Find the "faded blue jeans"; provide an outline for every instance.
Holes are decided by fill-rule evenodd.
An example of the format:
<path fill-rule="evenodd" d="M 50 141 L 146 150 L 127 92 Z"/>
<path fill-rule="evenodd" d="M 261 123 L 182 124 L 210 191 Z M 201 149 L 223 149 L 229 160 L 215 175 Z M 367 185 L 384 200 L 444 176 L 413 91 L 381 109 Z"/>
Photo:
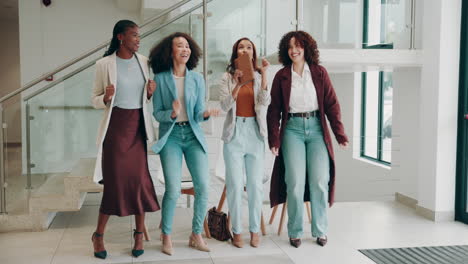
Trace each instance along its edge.
<path fill-rule="evenodd" d="M 329 189 L 328 184 L 330 176 L 330 162 L 328 152 L 324 140 L 320 121 L 318 117 L 311 117 L 307 118 L 299 117 L 290 117 L 286 125 L 281 148 L 285 166 L 285 179 L 287 190 L 288 228 L 288 234 L 290 238 L 300 238 L 303 234 L 303 222 L 304 198 L 306 175 L 308 176 L 312 216 L 312 224 L 311 228 L 313 237 L 320 237 L 326 235 L 328 227 L 328 218 L 327 214 L 328 200 L 328 193 Z"/>
<path fill-rule="evenodd" d="M 160 153 L 160 157 L 165 181 L 165 191 L 162 204 L 162 232 L 165 234 L 171 234 L 172 230 L 172 226 L 176 204 L 181 192 L 182 157 L 184 156 L 186 161 L 187 167 L 192 177 L 195 192 L 194 205 L 194 215 L 192 221 L 192 232 L 199 235 L 203 230 L 203 225 L 206 214 L 209 186 L 209 171 L 207 155 L 189 125 L 185 126 L 179 126 L 175 125 L 164 146 Z"/>
<path fill-rule="evenodd" d="M 246 187 L 248 198 L 249 220 L 249 231 L 253 233 L 258 233 L 260 229 L 260 223 L 263 195 L 263 181 L 264 167 L 265 145 L 263 138 L 260 134 L 258 125 L 255 117 L 236 117 L 235 131 L 232 140 L 224 145 L 223 151 L 226 171 L 226 185 L 228 206 L 231 219 L 232 229 L 235 234 L 242 234 L 242 228 L 241 214 L 242 210 L 242 196 L 244 192 L 244 185 Z M 244 184 L 244 171 L 246 178 L 246 183 Z"/>

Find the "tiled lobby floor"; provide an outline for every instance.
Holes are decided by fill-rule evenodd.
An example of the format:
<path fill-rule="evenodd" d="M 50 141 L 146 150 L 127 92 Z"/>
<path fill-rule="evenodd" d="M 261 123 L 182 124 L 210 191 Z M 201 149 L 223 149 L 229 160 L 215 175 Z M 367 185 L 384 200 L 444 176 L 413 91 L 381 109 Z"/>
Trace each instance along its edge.
<path fill-rule="evenodd" d="M 358 252 L 358 249 L 374 248 L 446 245 L 468 245 L 468 226 L 457 222 L 434 223 L 415 214 L 413 210 L 395 202 L 378 202 L 336 203 L 329 211 L 329 243 L 323 248 L 317 245 L 310 235 L 310 226 L 305 218 L 305 233 L 302 246 L 297 250 L 289 245 L 285 226 L 282 236 L 277 236 L 276 232 L 279 221 L 279 212 L 273 225 L 267 225 L 268 236 L 263 237 L 259 248 L 251 248 L 248 243 L 249 235 L 246 226 L 244 230 L 245 248 L 237 249 L 227 242 L 220 242 L 213 239 L 207 240 L 212 252 L 206 253 L 189 248 L 187 244 L 190 231 L 192 209 L 184 208 L 185 198 L 181 197 L 174 221 L 174 232 L 173 237 L 175 253 L 172 257 L 160 252 L 159 229 L 160 212 L 147 214 L 147 225 L 153 240 L 145 243 L 145 254 L 137 259 L 131 257 L 133 217 L 111 217 L 105 236 L 106 247 L 110 256 L 105 260 L 93 258 L 91 236 L 96 224 L 100 198 L 100 194 L 88 194 L 85 204 L 79 212 L 60 213 L 55 219 L 49 230 L 44 232 L 20 232 L 0 234 L 0 263 L 7 264 L 33 263 L 39 264 L 118 263 L 195 263 L 238 263 L 273 264 L 277 263 L 352 264 L 361 264 L 374 263 Z M 210 206 L 216 203 L 222 185 L 213 185 L 213 190 L 210 196 Z M 265 217 L 267 222 L 271 211 L 269 206 L 264 204 Z M 245 205 L 244 223 L 247 224 L 247 213 Z"/>

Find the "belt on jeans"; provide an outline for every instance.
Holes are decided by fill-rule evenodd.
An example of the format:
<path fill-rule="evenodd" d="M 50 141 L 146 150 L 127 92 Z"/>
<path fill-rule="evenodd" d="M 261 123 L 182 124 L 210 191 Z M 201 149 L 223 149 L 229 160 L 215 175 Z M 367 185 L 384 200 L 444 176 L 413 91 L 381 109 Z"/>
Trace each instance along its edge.
<path fill-rule="evenodd" d="M 288 116 L 291 117 L 298 117 L 307 118 L 312 117 L 319 116 L 319 112 L 317 109 L 316 111 L 300 113 L 288 113 Z"/>
<path fill-rule="evenodd" d="M 182 122 L 176 122 L 175 125 L 180 126 L 186 126 L 190 125 L 189 121 L 184 121 Z"/>

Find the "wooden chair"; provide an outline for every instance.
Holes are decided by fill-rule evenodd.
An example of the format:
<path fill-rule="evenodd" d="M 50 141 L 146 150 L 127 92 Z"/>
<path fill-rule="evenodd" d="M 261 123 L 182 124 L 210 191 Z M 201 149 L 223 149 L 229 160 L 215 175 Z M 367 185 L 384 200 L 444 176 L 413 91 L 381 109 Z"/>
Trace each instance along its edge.
<path fill-rule="evenodd" d="M 280 236 L 282 231 L 283 226 L 286 213 L 287 206 L 287 202 L 286 202 L 284 203 L 283 203 L 280 221 L 278 228 L 278 236 Z M 310 205 L 310 202 L 304 202 L 306 209 L 309 221 L 310 224 L 312 220 Z M 273 209 L 269 222 L 270 226 L 273 223 L 275 215 L 277 210 L 280 205 L 277 205 L 273 207 Z"/>

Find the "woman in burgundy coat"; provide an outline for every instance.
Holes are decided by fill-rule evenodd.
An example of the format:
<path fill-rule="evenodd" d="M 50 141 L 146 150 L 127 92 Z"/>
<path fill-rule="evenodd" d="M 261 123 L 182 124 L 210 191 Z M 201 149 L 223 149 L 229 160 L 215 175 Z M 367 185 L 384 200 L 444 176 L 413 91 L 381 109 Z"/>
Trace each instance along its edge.
<path fill-rule="evenodd" d="M 327 201 L 331 207 L 333 202 L 335 174 L 334 156 L 326 119 L 327 118 L 339 144 L 345 148 L 348 144 L 348 139 L 344 132 L 339 104 L 327 72 L 324 67 L 319 65 L 319 54 L 315 40 L 307 33 L 303 31 L 292 31 L 282 37 L 279 47 L 279 61 L 285 66 L 276 75 L 272 84 L 271 101 L 267 115 L 268 137 L 270 149 L 276 157 L 271 183 L 270 199 L 273 206 L 286 202 L 287 197 L 288 221 L 288 232 L 291 246 L 300 247 L 303 230 L 303 201 L 311 201 L 312 217 L 312 236 L 317 238 L 317 243 L 323 247 L 327 242 L 327 230 L 328 226 L 327 209 Z"/>

